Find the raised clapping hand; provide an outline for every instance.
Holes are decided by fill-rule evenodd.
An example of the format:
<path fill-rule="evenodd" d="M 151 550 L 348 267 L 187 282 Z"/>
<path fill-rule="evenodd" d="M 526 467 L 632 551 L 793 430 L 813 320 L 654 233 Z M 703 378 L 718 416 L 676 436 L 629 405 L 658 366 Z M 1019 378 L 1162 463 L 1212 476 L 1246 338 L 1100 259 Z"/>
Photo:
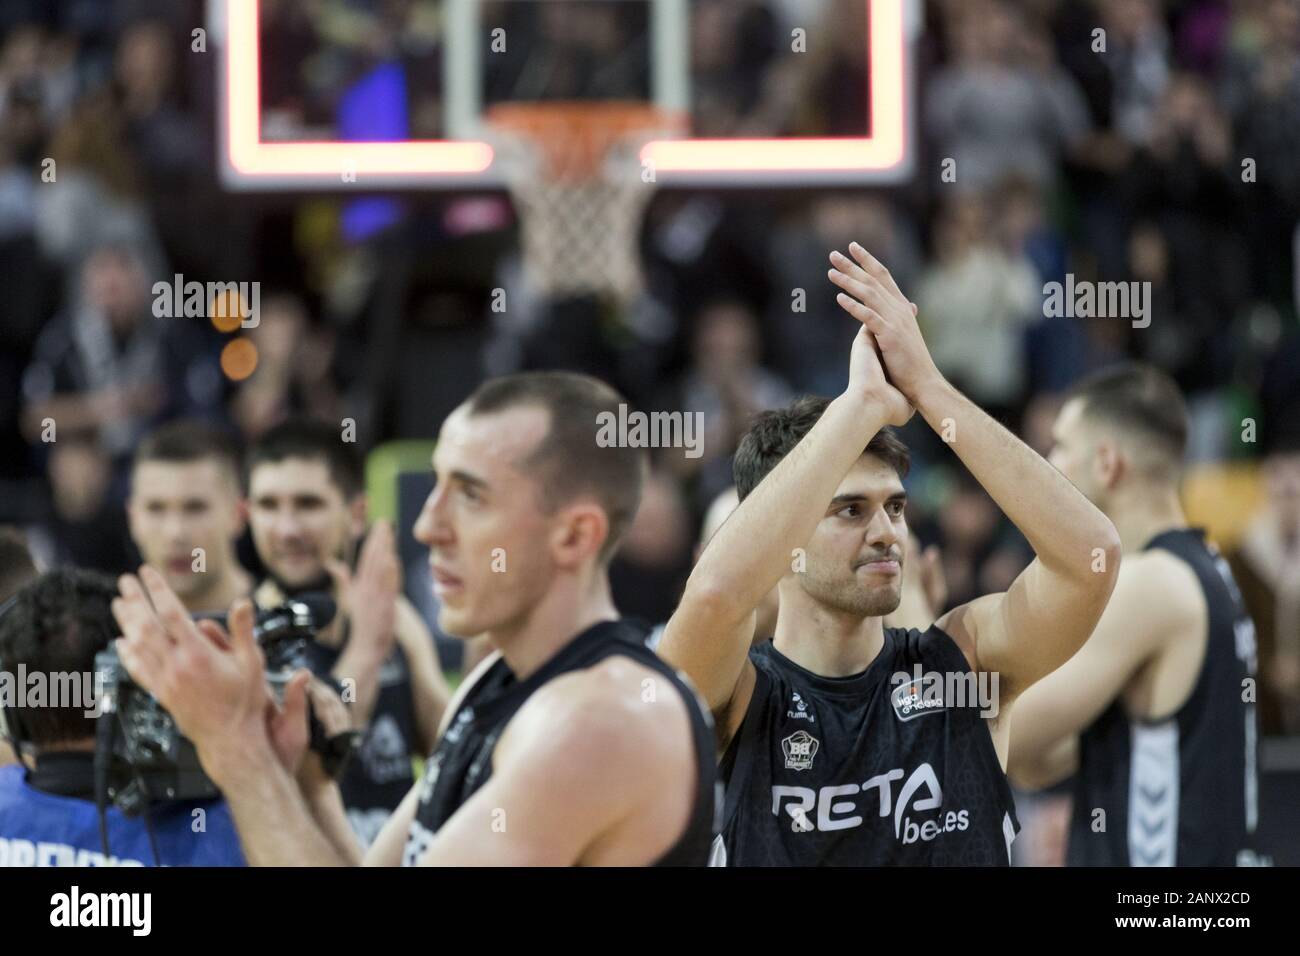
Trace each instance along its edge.
<path fill-rule="evenodd" d="M 254 637 L 254 610 L 251 602 L 242 598 L 233 604 L 228 615 L 229 633 L 210 620 L 195 622 L 158 572 L 146 565 L 137 577 L 126 574 L 119 579 L 120 596 L 112 601 L 112 611 L 124 634 L 116 643 L 123 665 L 136 683 L 155 696 L 176 721 L 181 732 L 194 743 L 205 771 L 221 786 L 228 770 L 251 752 L 269 747 L 285 769 L 295 772 L 308 742 L 307 689 L 310 674 L 303 669 L 295 673 L 285 689 L 283 706 L 278 705 L 266 681 L 264 656 Z"/>
<path fill-rule="evenodd" d="M 364 641 L 380 660 L 387 658 L 396 639 L 395 619 L 397 598 L 401 588 L 401 573 L 392 526 L 383 519 L 374 522 L 362 548 L 354 575 L 343 562 L 333 559 L 325 561 L 326 569 L 333 579 L 340 616 L 345 615 L 350 619 L 350 632 L 354 640 Z"/>
<path fill-rule="evenodd" d="M 917 320 L 917 308 L 901 292 L 887 269 L 856 242 L 850 245 L 851 259 L 836 251 L 829 255 L 833 266 L 829 273 L 830 280 L 843 290 L 836 301 L 874 337 L 889 383 L 904 395 L 911 405 L 919 406 L 927 387 L 942 380 L 921 334 Z"/>
<path fill-rule="evenodd" d="M 886 424 L 900 427 L 911 419 L 914 409 L 904 395 L 889 382 L 882 367 L 873 336 L 866 328 L 861 328 L 856 335 L 851 349 L 849 379 L 849 393 L 878 406 L 884 411 Z"/>

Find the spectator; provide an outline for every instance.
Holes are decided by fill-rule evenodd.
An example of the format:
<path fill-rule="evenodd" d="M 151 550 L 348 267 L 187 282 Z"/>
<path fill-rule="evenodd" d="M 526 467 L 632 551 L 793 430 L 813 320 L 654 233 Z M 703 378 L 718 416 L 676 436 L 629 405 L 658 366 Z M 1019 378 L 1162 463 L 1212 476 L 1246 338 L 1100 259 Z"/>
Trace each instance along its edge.
<path fill-rule="evenodd" d="M 1056 65 L 1049 45 L 1038 31 L 1018 25 L 1002 0 L 978 0 L 962 5 L 950 25 L 955 31 L 956 62 L 940 70 L 925 93 L 923 108 L 926 128 L 940 156 L 956 160 L 956 188 L 967 194 L 992 188 L 1009 175 L 1018 174 L 1042 187 L 1054 182 L 1059 158 L 1078 145 L 1088 130 L 1088 117 L 1084 101 L 1074 80 Z"/>
<path fill-rule="evenodd" d="M 672 407 L 703 415 L 702 455 L 696 459 L 673 454 L 666 460 L 682 474 L 699 473 L 701 481 L 696 500 L 705 505 L 730 484 L 730 456 L 754 413 L 786 404 L 793 393 L 781 378 L 761 364 L 761 343 L 756 316 L 741 301 L 725 298 L 705 306 L 695 321 L 691 365 L 678 386 L 679 401 Z"/>
<path fill-rule="evenodd" d="M 130 546 L 126 519 L 121 504 L 112 493 L 112 464 L 109 457 L 91 436 L 80 436 L 73 434 L 51 443 L 48 459 L 49 500 L 46 515 L 31 530 L 32 545 L 47 566 L 74 565 L 112 574 L 126 573 L 135 569 L 138 563 Z"/>
<path fill-rule="evenodd" d="M 923 274 L 916 293 L 920 317 L 938 367 L 983 406 L 1004 409 L 1019 401 L 1026 383 L 1024 331 L 1042 309 L 1041 287 L 1031 263 L 1021 255 L 1010 255 L 993 239 L 987 203 L 973 195 L 951 199 L 940 215 L 935 232 L 936 258 Z"/>
<path fill-rule="evenodd" d="M 156 418 L 189 413 L 212 415 L 213 405 L 221 398 L 222 380 L 211 343 L 214 333 L 203 319 L 159 318 L 152 311 L 145 265 L 136 246 L 112 242 L 95 248 L 81 269 L 78 294 L 71 306 L 44 329 L 37 344 L 35 359 L 25 374 L 23 386 L 27 407 L 24 429 L 30 441 L 41 440 L 47 421 L 53 423 L 56 438 L 95 434 L 116 467 L 123 465 L 142 434 Z"/>
<path fill-rule="evenodd" d="M 342 419 L 341 397 L 332 376 L 335 337 L 332 331 L 312 324 L 301 298 L 291 294 L 267 296 L 262 306 L 259 324 L 249 333 L 259 355 L 256 372 L 241 385 L 232 399 L 232 414 L 246 440 L 253 441 L 270 428 L 293 416 L 307 414 L 330 422 Z"/>

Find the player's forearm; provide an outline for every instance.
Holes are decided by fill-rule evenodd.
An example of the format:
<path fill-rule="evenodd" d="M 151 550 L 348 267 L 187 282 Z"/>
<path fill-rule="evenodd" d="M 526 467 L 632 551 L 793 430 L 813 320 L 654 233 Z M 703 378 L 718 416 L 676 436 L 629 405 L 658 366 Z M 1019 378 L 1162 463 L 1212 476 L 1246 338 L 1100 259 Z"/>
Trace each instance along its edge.
<path fill-rule="evenodd" d="M 302 795 L 314 821 L 347 865 L 360 865 L 363 857 L 361 847 L 348 819 L 339 788 L 332 781 Z"/>
<path fill-rule="evenodd" d="M 215 764 L 207 764 L 233 815 L 247 862 L 255 866 L 331 866 L 348 865 L 349 861 L 320 828 L 306 802 L 296 780 L 288 774 L 268 747 L 251 746 L 225 758 Z"/>
<path fill-rule="evenodd" d="M 1109 575 L 1094 573 L 1095 548 L 1105 553 L 1107 571 L 1113 573 L 1118 566 L 1120 548 L 1118 535 L 1109 519 L 1050 464 L 942 378 L 937 378 L 917 396 L 917 409 L 931 427 L 946 440 L 966 467 L 1025 537 L 1042 563 L 1055 571 L 1105 588 Z"/>
<path fill-rule="evenodd" d="M 790 569 L 795 550 L 805 545 L 815 530 L 842 479 L 886 421 L 884 410 L 847 394 L 832 401 L 816 424 L 789 454 L 760 482 L 712 537 L 689 579 L 678 611 L 706 602 L 714 612 L 739 620 L 751 612 Z"/>

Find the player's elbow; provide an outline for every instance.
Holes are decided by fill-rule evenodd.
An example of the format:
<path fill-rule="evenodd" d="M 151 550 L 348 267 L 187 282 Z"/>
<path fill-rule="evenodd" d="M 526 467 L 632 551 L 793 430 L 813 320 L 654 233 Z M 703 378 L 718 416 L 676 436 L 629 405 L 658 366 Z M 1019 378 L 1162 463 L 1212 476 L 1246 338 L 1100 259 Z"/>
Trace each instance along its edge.
<path fill-rule="evenodd" d="M 1115 586 L 1122 557 L 1122 547 L 1119 535 L 1114 525 L 1107 517 L 1098 512 L 1097 519 L 1088 530 L 1085 542 L 1088 549 L 1086 556 L 1076 555 L 1067 572 L 1095 594 L 1100 608 L 1104 606 Z"/>
<path fill-rule="evenodd" d="M 717 578 L 705 577 L 697 579 L 693 574 L 687 584 L 675 616 L 680 615 L 687 616 L 712 628 L 725 627 L 742 619 L 751 609 L 741 607 L 735 589 Z"/>
<path fill-rule="evenodd" d="M 1100 580 L 1098 584 L 1108 599 L 1116 583 L 1122 558 L 1122 545 L 1119 534 L 1113 523 L 1102 515 L 1102 524 L 1098 532 L 1098 542 L 1092 550 L 1094 572 Z"/>
<path fill-rule="evenodd" d="M 1019 736 L 1013 731 L 1011 739 L 1006 770 L 1008 781 L 1018 789 L 1026 791 L 1041 791 L 1057 785 L 1067 779 L 1075 772 L 1077 764 L 1077 739 L 1071 736 L 1054 742 L 1028 739 L 1030 735 Z"/>

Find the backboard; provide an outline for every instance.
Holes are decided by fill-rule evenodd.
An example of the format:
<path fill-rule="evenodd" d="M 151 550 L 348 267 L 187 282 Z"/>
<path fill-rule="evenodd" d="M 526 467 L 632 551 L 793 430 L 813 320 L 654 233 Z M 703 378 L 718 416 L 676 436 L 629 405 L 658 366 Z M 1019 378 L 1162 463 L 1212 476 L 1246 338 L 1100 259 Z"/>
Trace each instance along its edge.
<path fill-rule="evenodd" d="M 483 128 L 484 106 L 494 100 L 554 97 L 557 77 L 590 99 L 614 87 L 690 117 L 682 138 L 650 140 L 641 151 L 642 162 L 653 165 L 659 186 L 800 186 L 897 182 L 911 172 L 914 132 L 912 45 L 920 25 L 919 0 L 767 0 L 753 9 L 707 0 L 411 0 L 407 22 L 384 31 L 334 27 L 342 47 L 297 51 L 290 4 L 265 4 L 260 0 L 211 0 L 208 27 L 221 56 L 220 161 L 224 182 L 233 189 L 365 190 L 412 188 L 470 189 L 503 185 L 502 172 Z M 576 48 L 585 52 L 590 83 L 573 80 Z M 292 89 L 296 75 L 315 77 L 308 91 Z M 761 60 L 764 67 L 738 73 L 735 66 Z M 732 9 L 747 9 L 747 20 L 727 20 Z M 752 76 L 751 89 L 731 78 Z"/>

